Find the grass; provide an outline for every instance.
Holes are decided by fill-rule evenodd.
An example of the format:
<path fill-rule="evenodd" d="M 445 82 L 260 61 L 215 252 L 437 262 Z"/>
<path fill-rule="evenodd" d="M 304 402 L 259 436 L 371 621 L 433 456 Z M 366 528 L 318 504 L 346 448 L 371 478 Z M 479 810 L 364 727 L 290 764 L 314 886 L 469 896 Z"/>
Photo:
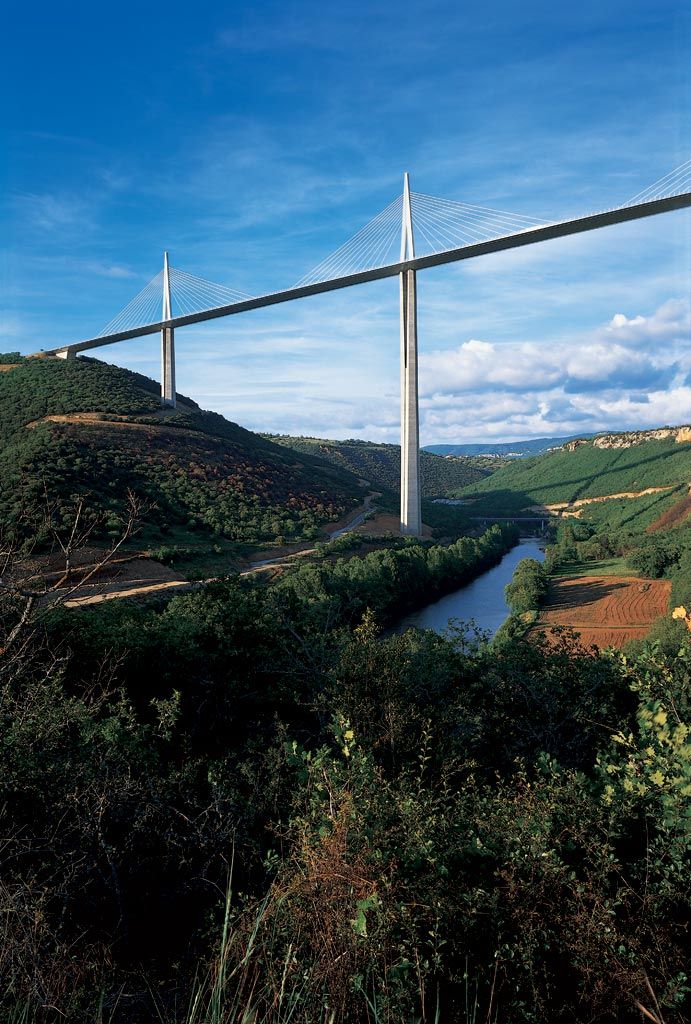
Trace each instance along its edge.
<path fill-rule="evenodd" d="M 678 503 L 687 493 L 688 485 L 684 483 L 666 492 L 643 496 L 633 499 L 612 499 L 606 502 L 591 504 L 583 508 L 582 520 L 596 526 L 599 532 L 618 530 L 642 531 L 658 519 L 666 511 Z"/>
<path fill-rule="evenodd" d="M 552 578 L 566 578 L 596 576 L 628 576 L 635 575 L 623 557 L 614 557 L 595 561 L 581 561 L 565 563 L 554 569 L 550 574 Z"/>
<path fill-rule="evenodd" d="M 268 902 L 268 895 L 258 909 L 248 936 L 243 937 L 239 946 L 231 923 L 232 891 L 229 885 L 226 897 L 224 918 L 219 949 L 207 972 L 199 978 L 193 992 L 184 1024 L 299 1024 L 305 1008 L 309 1006 L 311 1020 L 315 1001 L 319 1001 L 320 993 L 313 986 L 309 971 L 295 977 L 292 945 L 288 945 L 279 978 L 268 972 L 265 979 L 261 974 L 261 936 Z M 336 1012 L 324 1007 L 323 1024 L 333 1024 Z"/>
<path fill-rule="evenodd" d="M 611 495 L 626 492 L 639 492 L 649 487 L 675 487 L 688 481 L 691 473 L 691 443 L 678 444 L 672 437 L 661 440 L 650 440 L 625 448 L 601 449 L 590 442 L 572 451 L 564 449 L 501 466 L 492 476 L 454 492 L 459 496 L 478 498 L 478 509 L 482 515 L 494 508 L 506 511 L 535 504 L 573 501 L 581 498 Z"/>

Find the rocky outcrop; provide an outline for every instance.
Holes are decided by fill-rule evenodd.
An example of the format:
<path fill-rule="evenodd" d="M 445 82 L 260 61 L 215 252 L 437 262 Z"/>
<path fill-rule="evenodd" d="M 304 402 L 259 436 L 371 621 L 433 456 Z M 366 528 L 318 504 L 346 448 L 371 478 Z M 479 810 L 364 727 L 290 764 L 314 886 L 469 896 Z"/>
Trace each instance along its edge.
<path fill-rule="evenodd" d="M 647 430 L 598 435 L 591 440 L 579 439 L 569 442 L 562 447 L 566 450 L 572 451 L 584 444 L 591 444 L 595 447 L 603 449 L 623 449 L 635 446 L 653 440 L 661 440 L 673 437 L 677 443 L 691 443 L 691 426 L 687 426 L 669 427 Z"/>

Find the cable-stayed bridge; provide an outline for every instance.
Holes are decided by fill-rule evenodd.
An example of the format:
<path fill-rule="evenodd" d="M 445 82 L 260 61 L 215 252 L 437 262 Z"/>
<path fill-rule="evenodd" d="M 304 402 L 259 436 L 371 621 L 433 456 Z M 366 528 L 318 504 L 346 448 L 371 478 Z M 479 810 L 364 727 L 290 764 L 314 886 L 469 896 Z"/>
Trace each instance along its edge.
<path fill-rule="evenodd" d="M 166 253 L 163 268 L 97 336 L 39 353 L 43 356 L 74 357 L 77 353 L 122 341 L 161 332 L 162 356 L 161 404 L 176 406 L 174 332 L 177 328 L 390 277 L 400 278 L 401 402 L 401 533 L 417 536 L 421 534 L 417 342 L 417 271 L 657 215 L 691 206 L 691 160 L 687 161 L 618 207 L 559 222 L 544 222 L 530 217 L 412 192 L 405 174 L 403 193 L 334 252 L 288 289 L 256 296 L 200 278 L 169 265 Z"/>

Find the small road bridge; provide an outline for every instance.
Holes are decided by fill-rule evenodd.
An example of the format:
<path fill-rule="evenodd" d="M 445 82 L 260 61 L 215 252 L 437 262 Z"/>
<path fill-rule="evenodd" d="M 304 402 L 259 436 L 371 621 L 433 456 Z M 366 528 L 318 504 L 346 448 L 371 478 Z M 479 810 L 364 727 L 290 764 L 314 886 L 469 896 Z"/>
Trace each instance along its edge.
<path fill-rule="evenodd" d="M 394 276 L 400 281 L 401 483 L 401 533 L 420 537 L 422 530 L 419 478 L 418 348 L 417 325 L 417 271 L 586 232 L 691 206 L 691 159 L 616 208 L 559 222 L 543 222 L 537 219 L 413 192 L 406 173 L 402 193 L 343 245 L 289 289 L 254 297 L 171 267 L 165 253 L 163 269 L 97 336 L 36 354 L 70 359 L 80 352 L 160 332 L 162 359 L 161 401 L 163 405 L 176 406 L 174 334 L 178 328 Z"/>

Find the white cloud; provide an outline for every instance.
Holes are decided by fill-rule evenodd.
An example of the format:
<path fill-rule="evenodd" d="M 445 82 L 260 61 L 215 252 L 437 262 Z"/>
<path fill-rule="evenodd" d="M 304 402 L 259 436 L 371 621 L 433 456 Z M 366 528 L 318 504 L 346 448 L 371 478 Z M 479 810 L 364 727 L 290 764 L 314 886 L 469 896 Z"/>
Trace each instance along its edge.
<path fill-rule="evenodd" d="M 662 343 L 673 341 L 691 341 L 691 305 L 688 299 L 670 299 L 648 317 L 639 314 L 629 318 L 624 313 L 617 313 L 599 334 L 603 339 L 610 342 L 635 344 Z"/>
<path fill-rule="evenodd" d="M 534 390 L 555 384 L 559 378 L 559 370 L 540 346 L 528 343 L 516 345 L 497 345 L 484 341 L 472 339 L 454 349 L 421 354 L 420 362 L 421 383 L 419 392 L 425 396 L 437 393 L 455 393 L 502 388 Z"/>
<path fill-rule="evenodd" d="M 691 387 L 681 386 L 667 390 L 659 390 L 648 393 L 645 401 L 637 401 L 626 395 L 597 397 L 589 396 L 575 396 L 572 400 L 575 407 L 581 409 L 594 422 L 602 422 L 605 426 L 614 423 L 619 424 L 621 429 L 647 428 L 668 425 L 687 424 L 691 422 Z"/>
<path fill-rule="evenodd" d="M 568 337 L 548 344 L 533 342 L 494 342 L 472 339 L 454 347 L 420 354 L 422 429 L 424 443 L 440 440 L 479 440 L 483 437 L 515 439 L 543 434 L 562 434 L 603 429 L 620 429 L 688 421 L 691 417 L 691 392 L 684 378 L 691 364 L 689 337 L 690 309 L 686 299 L 671 299 L 650 314 L 616 315 L 581 338 Z"/>
<path fill-rule="evenodd" d="M 633 376 L 639 381 L 647 372 L 652 380 L 659 371 L 673 367 L 678 359 L 688 357 L 690 345 L 691 311 L 687 300 L 674 299 L 665 303 L 649 317 L 638 315 L 630 319 L 618 313 L 606 325 L 578 338 L 556 339 L 550 343 L 524 342 L 496 343 L 471 339 L 452 349 L 439 350 L 421 354 L 421 393 L 464 391 L 494 387 L 517 388 L 532 391 L 560 383 L 599 382 L 604 389 L 613 378 Z M 644 352 L 639 347 L 644 339 L 647 344 Z"/>
<path fill-rule="evenodd" d="M 16 202 L 32 226 L 42 231 L 57 231 L 83 223 L 86 219 L 90 219 L 90 208 L 84 200 L 76 196 L 62 195 L 46 193 L 39 194 L 26 193 L 15 196 Z"/>

